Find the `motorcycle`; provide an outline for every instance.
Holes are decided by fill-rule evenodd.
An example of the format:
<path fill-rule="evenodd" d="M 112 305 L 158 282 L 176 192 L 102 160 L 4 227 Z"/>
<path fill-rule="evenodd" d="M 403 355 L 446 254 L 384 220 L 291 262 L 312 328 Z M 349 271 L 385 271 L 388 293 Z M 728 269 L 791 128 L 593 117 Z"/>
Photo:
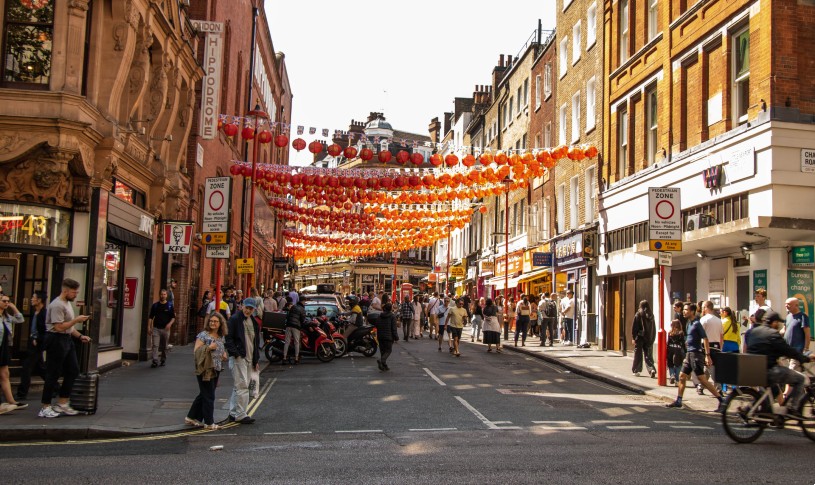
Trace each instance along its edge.
<path fill-rule="evenodd" d="M 305 325 L 312 325 L 313 338 L 309 338 L 308 331 L 301 331 L 300 356 L 315 356 L 322 362 L 329 362 L 335 358 L 335 343 L 326 333 L 322 331 L 316 322 L 307 321 Z M 283 354 L 286 334 L 284 329 L 268 329 L 266 332 L 264 351 L 267 359 L 272 363 L 278 362 L 284 357 Z"/>
<path fill-rule="evenodd" d="M 345 339 L 347 347 L 347 352 L 357 352 L 362 354 L 367 357 L 373 357 L 376 353 L 378 349 L 378 343 L 376 331 L 376 327 L 368 323 L 363 323 L 361 326 L 356 324 L 356 315 L 353 313 L 345 313 L 339 315 L 338 324 L 338 330 Z M 369 313 L 370 320 L 372 313 Z"/>
<path fill-rule="evenodd" d="M 329 318 L 323 315 L 315 318 L 321 330 L 333 340 L 335 357 L 340 357 L 347 352 L 347 341 L 343 334 L 339 332 L 335 326 L 330 320 Z"/>

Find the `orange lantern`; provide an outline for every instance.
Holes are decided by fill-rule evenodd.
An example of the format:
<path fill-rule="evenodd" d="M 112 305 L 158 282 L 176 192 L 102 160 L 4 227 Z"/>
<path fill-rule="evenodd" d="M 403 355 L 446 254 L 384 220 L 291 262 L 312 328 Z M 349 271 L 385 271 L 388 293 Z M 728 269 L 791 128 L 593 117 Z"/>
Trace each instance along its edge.
<path fill-rule="evenodd" d="M 447 166 L 452 167 L 458 164 L 459 160 L 457 156 L 456 155 L 451 153 L 445 156 L 445 162 Z"/>
<path fill-rule="evenodd" d="M 390 151 L 386 150 L 384 150 L 378 154 L 378 159 L 381 163 L 385 163 L 389 162 L 392 158 L 392 155 Z"/>
<path fill-rule="evenodd" d="M 479 209 L 478 209 L 481 214 L 486 214 L 488 212 L 488 208 L 487 207 L 482 205 Z"/>
<path fill-rule="evenodd" d="M 462 158 L 461 163 L 466 167 L 472 167 L 475 163 L 476 161 L 474 156 L 470 154 L 467 154 Z"/>

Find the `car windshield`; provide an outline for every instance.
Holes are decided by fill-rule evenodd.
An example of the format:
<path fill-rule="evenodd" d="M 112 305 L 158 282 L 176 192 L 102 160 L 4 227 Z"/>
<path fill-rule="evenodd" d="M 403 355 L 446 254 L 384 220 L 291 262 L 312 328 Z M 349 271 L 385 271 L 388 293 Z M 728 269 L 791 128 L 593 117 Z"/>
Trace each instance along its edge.
<path fill-rule="evenodd" d="M 304 306 L 307 316 L 312 317 L 316 317 L 318 308 L 323 307 L 326 309 L 326 314 L 329 319 L 335 319 L 339 312 L 337 307 L 335 304 L 325 303 L 309 303 Z"/>

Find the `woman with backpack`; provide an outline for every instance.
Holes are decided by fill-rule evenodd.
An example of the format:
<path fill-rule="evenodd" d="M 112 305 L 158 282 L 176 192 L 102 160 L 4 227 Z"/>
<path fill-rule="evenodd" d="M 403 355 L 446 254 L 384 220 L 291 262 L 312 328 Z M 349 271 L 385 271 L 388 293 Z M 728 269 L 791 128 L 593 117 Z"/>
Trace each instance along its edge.
<path fill-rule="evenodd" d="M 635 346 L 634 363 L 633 361 L 632 372 L 635 376 L 639 376 L 642 369 L 642 362 L 644 357 L 646 368 L 653 379 L 656 375 L 656 371 L 653 360 L 653 346 L 656 335 L 656 330 L 654 317 L 647 300 L 642 300 L 639 305 L 639 309 L 635 314 L 632 328 L 633 342 Z"/>
<path fill-rule="evenodd" d="M 516 348 L 518 345 L 518 337 L 521 336 L 522 346 L 525 346 L 525 342 L 530 321 L 531 310 L 531 306 L 529 302 L 528 297 L 524 295 L 517 305 L 515 313 L 517 318 L 514 339 L 514 344 Z"/>
<path fill-rule="evenodd" d="M 667 365 L 670 377 L 670 383 L 675 384 L 679 378 L 680 370 L 685 357 L 686 349 L 684 330 L 684 326 L 680 320 L 674 319 L 671 323 L 671 328 L 666 341 L 667 350 L 666 354 L 667 358 Z"/>
<path fill-rule="evenodd" d="M 483 321 L 484 317 L 483 310 L 484 298 L 480 298 L 478 302 L 473 302 L 471 311 L 472 315 L 471 320 L 472 327 L 471 334 L 471 342 L 477 341 L 481 341 L 481 333 L 483 325 Z"/>

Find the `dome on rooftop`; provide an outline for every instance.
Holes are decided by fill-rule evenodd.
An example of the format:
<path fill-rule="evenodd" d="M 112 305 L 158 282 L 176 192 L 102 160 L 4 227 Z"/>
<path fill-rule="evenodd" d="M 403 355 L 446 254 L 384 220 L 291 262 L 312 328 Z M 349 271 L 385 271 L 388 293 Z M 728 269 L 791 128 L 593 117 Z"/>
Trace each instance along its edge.
<path fill-rule="evenodd" d="M 392 125 L 383 118 L 376 118 L 366 124 L 365 128 L 366 130 L 371 129 L 376 129 L 393 130 Z"/>

